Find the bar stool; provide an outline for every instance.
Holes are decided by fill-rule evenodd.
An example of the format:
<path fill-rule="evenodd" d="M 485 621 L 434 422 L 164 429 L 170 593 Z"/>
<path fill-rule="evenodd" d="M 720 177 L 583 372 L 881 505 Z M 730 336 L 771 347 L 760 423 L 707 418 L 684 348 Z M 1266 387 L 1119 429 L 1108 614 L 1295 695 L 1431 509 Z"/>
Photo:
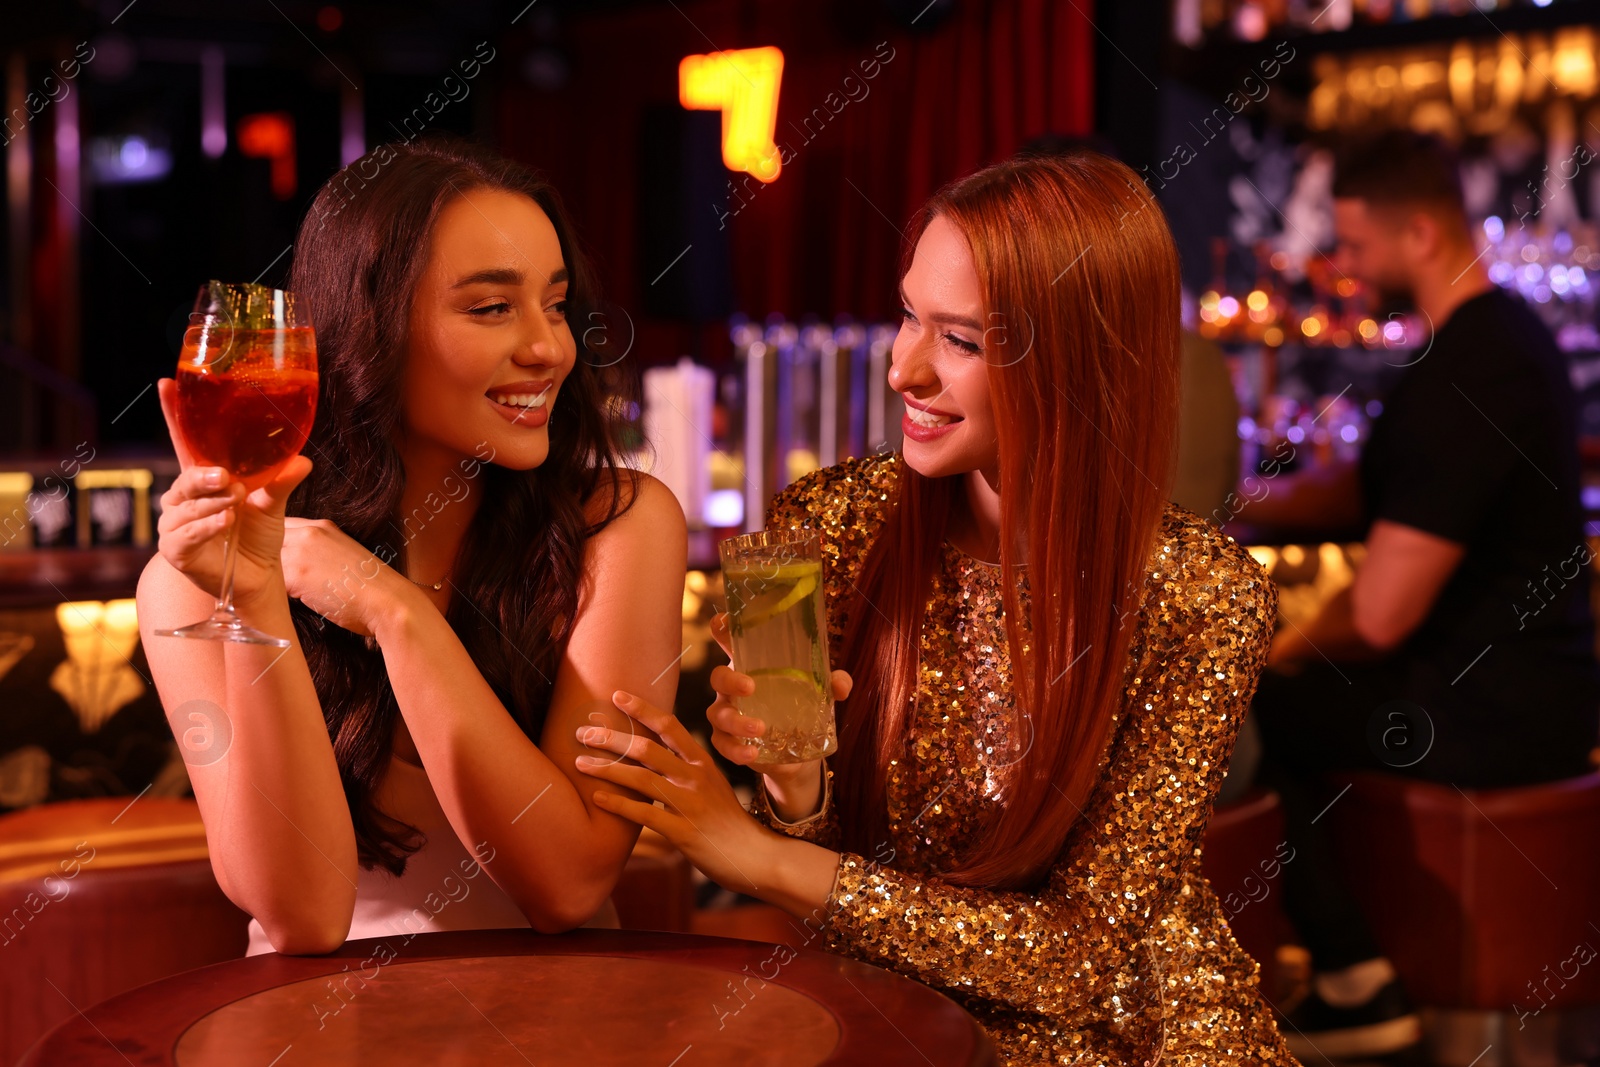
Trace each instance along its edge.
<path fill-rule="evenodd" d="M 1477 791 L 1374 773 L 1361 773 L 1330 814 L 1331 826 L 1349 878 L 1377 937 L 1424 1013 L 1426 1030 L 1435 1062 L 1459 1067 L 1583 1062 L 1600 1056 L 1600 774 L 1526 787 Z"/>

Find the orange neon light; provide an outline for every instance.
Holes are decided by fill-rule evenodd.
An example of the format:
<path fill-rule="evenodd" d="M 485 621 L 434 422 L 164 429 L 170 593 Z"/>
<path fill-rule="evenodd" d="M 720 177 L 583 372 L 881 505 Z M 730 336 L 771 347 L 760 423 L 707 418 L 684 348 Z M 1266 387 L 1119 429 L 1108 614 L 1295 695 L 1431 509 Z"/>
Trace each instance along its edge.
<path fill-rule="evenodd" d="M 271 112 L 244 116 L 239 120 L 236 130 L 236 142 L 242 154 L 249 157 L 265 158 L 271 161 L 271 187 L 276 198 L 284 201 L 294 195 L 296 184 L 295 134 L 293 118 L 288 112 Z"/>
<path fill-rule="evenodd" d="M 775 181 L 782 167 L 774 138 L 783 55 L 778 47 L 767 46 L 686 56 L 680 63 L 680 100 L 684 108 L 722 111 L 722 139 L 724 163 L 729 169 L 746 172 L 763 182 Z"/>

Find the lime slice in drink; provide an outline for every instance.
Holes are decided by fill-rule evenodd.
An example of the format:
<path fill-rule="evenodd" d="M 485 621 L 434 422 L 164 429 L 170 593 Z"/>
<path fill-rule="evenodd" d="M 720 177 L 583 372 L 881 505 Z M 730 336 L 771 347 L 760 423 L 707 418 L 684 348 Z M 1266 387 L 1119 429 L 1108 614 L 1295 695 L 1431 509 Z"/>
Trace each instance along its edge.
<path fill-rule="evenodd" d="M 741 632 L 784 613 L 811 595 L 822 576 L 822 567 L 813 563 L 795 563 L 770 571 L 729 571 L 727 580 L 732 582 L 758 579 L 757 589 L 764 590 L 753 601 L 749 601 L 733 620 L 735 629 Z M 785 580 L 795 582 L 787 589 L 782 589 Z"/>
<path fill-rule="evenodd" d="M 752 678 L 759 678 L 766 677 L 804 683 L 816 691 L 821 691 L 814 676 L 804 669 L 791 667 L 774 667 L 770 668 L 755 668 L 748 672 Z"/>
<path fill-rule="evenodd" d="M 792 588 L 776 605 L 770 613 L 774 616 L 781 614 L 793 607 L 806 597 L 810 595 L 817 585 L 817 575 L 813 572 L 799 579 Z"/>
<path fill-rule="evenodd" d="M 769 605 L 743 612 L 739 621 L 742 628 L 747 629 L 769 620 L 789 610 L 810 595 L 817 585 L 817 578 L 814 572 L 797 580 L 793 586 L 778 599 Z"/>

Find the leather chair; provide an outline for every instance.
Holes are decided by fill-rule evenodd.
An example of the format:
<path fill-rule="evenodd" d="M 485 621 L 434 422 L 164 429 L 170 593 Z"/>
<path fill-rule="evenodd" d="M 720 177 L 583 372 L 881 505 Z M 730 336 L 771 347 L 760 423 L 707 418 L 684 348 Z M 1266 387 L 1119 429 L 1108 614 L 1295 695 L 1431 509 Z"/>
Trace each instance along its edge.
<path fill-rule="evenodd" d="M 185 970 L 243 955 L 248 918 L 221 893 L 212 874 L 197 807 L 192 800 L 120 797 L 56 803 L 0 817 L 0 1062 L 11 1064 L 41 1035 L 82 1008 L 142 984 Z"/>
<path fill-rule="evenodd" d="M 1270 979 L 1280 946 L 1293 942 L 1294 932 L 1281 907 L 1281 870 L 1283 857 L 1289 854 L 1284 844 L 1284 818 L 1278 793 L 1257 787 L 1233 804 L 1216 808 L 1206 830 L 1202 863 L 1204 874 L 1218 898 L 1237 942 L 1262 968 L 1264 977 Z M 1278 984 L 1269 980 L 1266 984 L 1270 990 Z"/>
<path fill-rule="evenodd" d="M 691 863 L 662 836 L 646 827 L 640 836 L 612 896 L 621 927 L 625 929 L 685 932 L 690 930 L 695 895 Z"/>
<path fill-rule="evenodd" d="M 1574 954 L 1581 945 L 1600 950 L 1600 869 L 1600 774 L 1529 787 L 1476 791 L 1380 774 L 1361 774 L 1329 815 L 1351 882 L 1378 937 L 1420 1005 L 1496 1011 L 1600 1005 L 1600 960 L 1580 964 Z"/>

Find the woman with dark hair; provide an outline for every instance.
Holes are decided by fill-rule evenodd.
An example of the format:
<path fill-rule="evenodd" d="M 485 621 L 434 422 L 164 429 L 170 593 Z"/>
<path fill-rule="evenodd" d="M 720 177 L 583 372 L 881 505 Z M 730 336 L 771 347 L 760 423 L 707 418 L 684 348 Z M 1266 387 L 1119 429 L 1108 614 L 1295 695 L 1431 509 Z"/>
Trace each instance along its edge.
<path fill-rule="evenodd" d="M 192 465 L 174 433 L 184 471 L 162 501 L 160 551 L 139 582 L 139 619 L 156 684 L 175 731 L 190 729 L 189 713 L 219 719 L 231 742 L 189 768 L 220 886 L 252 919 L 250 952 L 321 953 L 352 937 L 516 925 L 557 932 L 602 917 L 639 827 L 594 805 L 595 781 L 574 769 L 574 729 L 588 722 L 628 723 L 610 701 L 620 686 L 669 707 L 675 688 L 686 533 L 681 509 L 663 485 L 618 463 L 605 375 L 569 325 L 569 308 L 594 301 L 594 284 L 554 190 L 526 169 L 459 141 L 386 146 L 347 167 L 320 191 L 297 239 L 290 287 L 314 309 L 320 368 L 318 411 L 307 449 L 264 488 L 248 493 L 224 471 Z M 150 633 L 197 615 L 219 584 L 222 531 L 231 523 L 239 539 L 235 604 L 255 627 L 295 637 L 289 648 L 163 640 Z M 161 382 L 161 400 L 173 426 L 173 381 Z"/>
<path fill-rule="evenodd" d="M 807 923 L 807 941 L 917 978 L 957 999 L 985 1023 L 1009 1063 L 1293 1064 L 1257 987 L 1257 966 L 1236 945 L 1199 861 L 1203 832 L 1271 635 L 1277 596 L 1248 554 L 1206 522 L 1167 502 L 1178 403 L 1179 277 L 1176 251 L 1158 205 L 1130 168 L 1088 153 L 998 164 L 942 190 L 910 228 L 901 284 L 903 318 L 888 380 L 908 404 L 903 453 L 850 461 L 799 480 L 774 502 L 768 526 L 817 530 L 824 549 L 832 658 L 853 677 L 835 756 L 803 765 L 764 767 L 751 818 L 703 751 L 672 718 L 638 697 L 618 703 L 661 742 L 596 727 L 579 731 L 593 749 L 632 756 L 642 767 L 590 755 L 578 759 L 592 775 L 664 803 L 662 808 L 606 790 L 595 801 L 666 834 L 713 880 L 781 906 Z M 752 764 L 748 740 L 764 730 L 731 702 L 755 690 L 750 677 L 719 668 L 712 744 L 732 761 Z"/>

